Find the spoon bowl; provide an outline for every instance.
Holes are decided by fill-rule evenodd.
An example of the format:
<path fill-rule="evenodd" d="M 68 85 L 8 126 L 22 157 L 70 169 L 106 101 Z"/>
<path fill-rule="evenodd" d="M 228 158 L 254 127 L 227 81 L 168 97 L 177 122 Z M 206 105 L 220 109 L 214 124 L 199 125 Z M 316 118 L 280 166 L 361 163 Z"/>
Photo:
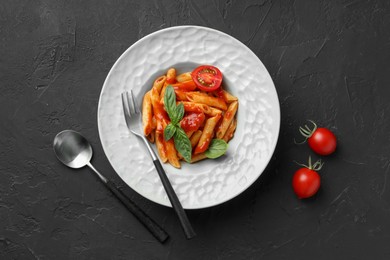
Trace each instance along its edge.
<path fill-rule="evenodd" d="M 53 146 L 54 151 L 57 157 L 61 162 L 69 167 L 74 168 L 80 168 L 86 166 L 90 161 L 92 157 L 93 153 L 92 148 L 86 138 L 79 133 L 75 131 L 71 130 L 64 130 L 56 135 L 54 139 Z"/>

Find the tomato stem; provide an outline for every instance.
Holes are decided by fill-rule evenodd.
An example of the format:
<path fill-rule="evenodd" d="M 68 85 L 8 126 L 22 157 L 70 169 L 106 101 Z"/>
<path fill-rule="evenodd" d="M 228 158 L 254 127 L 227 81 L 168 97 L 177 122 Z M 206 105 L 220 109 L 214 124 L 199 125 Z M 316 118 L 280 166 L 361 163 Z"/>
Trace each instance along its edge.
<path fill-rule="evenodd" d="M 307 120 L 313 124 L 313 129 L 311 129 L 306 125 L 303 126 L 305 127 L 300 126 L 299 129 L 299 133 L 300 131 L 301 135 L 305 137 L 304 141 L 300 142 L 296 142 L 295 138 L 294 141 L 294 143 L 297 144 L 302 144 L 306 142 L 308 138 L 310 138 L 315 131 L 317 130 L 317 126 L 315 122 L 311 120 Z"/>
<path fill-rule="evenodd" d="M 312 166 L 312 170 L 316 171 L 320 171 L 322 168 L 324 164 L 325 163 L 320 160 L 316 161 Z"/>
<path fill-rule="evenodd" d="M 310 170 L 310 167 L 304 164 L 298 163 L 298 162 L 294 160 L 294 162 L 298 165 L 302 166 L 306 168 L 309 168 Z"/>
<path fill-rule="evenodd" d="M 308 165 L 303 164 L 296 162 L 298 161 L 293 161 L 297 164 L 304 167 L 309 169 L 312 170 L 317 171 L 321 170 L 324 164 L 321 159 L 317 160 L 313 165 L 312 163 L 311 156 L 309 156 L 308 163 Z"/>

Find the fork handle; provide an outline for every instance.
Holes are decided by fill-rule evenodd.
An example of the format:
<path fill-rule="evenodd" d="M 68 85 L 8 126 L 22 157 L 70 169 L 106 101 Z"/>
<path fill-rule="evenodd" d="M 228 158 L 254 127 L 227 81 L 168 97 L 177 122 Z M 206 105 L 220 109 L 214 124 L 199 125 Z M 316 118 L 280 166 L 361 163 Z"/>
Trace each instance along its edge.
<path fill-rule="evenodd" d="M 172 186 L 159 160 L 158 159 L 154 160 L 153 161 L 153 162 L 159 175 L 166 192 L 171 203 L 173 208 L 175 211 L 179 219 L 187 239 L 191 239 L 196 236 L 196 234 L 193 229 L 185 212 Z"/>

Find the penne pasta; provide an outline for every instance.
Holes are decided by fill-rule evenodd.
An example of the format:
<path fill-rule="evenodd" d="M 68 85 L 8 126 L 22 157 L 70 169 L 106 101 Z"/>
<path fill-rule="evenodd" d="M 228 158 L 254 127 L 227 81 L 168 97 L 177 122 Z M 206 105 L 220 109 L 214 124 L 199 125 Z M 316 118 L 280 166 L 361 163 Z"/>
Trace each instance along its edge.
<path fill-rule="evenodd" d="M 176 69 L 174 68 L 170 68 L 169 70 L 168 68 L 167 75 L 167 80 L 166 80 L 168 84 L 171 84 L 176 83 Z"/>
<path fill-rule="evenodd" d="M 197 88 L 196 87 L 195 83 L 191 80 L 189 81 L 181 82 L 173 84 L 172 85 L 175 90 L 188 91 L 193 91 Z"/>
<path fill-rule="evenodd" d="M 204 127 L 203 131 L 198 144 L 197 145 L 195 149 L 194 154 L 199 154 L 204 152 L 207 150 L 212 138 L 214 134 L 214 129 L 222 115 L 219 114 L 215 116 L 208 119 L 207 120 Z"/>
<path fill-rule="evenodd" d="M 199 113 L 203 112 L 203 113 L 208 115 L 209 116 L 214 116 L 218 114 L 221 114 L 222 112 L 221 110 L 214 108 L 204 104 L 192 102 L 182 102 L 184 106 L 185 111 L 188 112 L 194 112 Z"/>
<path fill-rule="evenodd" d="M 207 158 L 208 157 L 204 154 L 206 153 L 201 153 L 199 154 L 193 155 L 191 159 L 191 163 L 194 163 Z"/>
<path fill-rule="evenodd" d="M 192 80 L 191 73 L 192 72 L 185 72 L 187 73 L 183 73 L 177 76 L 176 79 L 177 82 L 183 82 L 187 81 Z"/>
<path fill-rule="evenodd" d="M 187 112 L 193 112 L 200 113 L 202 112 L 206 114 L 210 114 L 210 107 L 204 104 L 197 103 L 191 102 L 182 102 L 185 110 Z"/>
<path fill-rule="evenodd" d="M 203 91 L 197 91 L 199 92 L 194 92 L 198 95 L 208 97 L 209 95 L 207 92 Z"/>
<path fill-rule="evenodd" d="M 164 98 L 166 88 L 168 85 L 169 84 L 165 81 L 163 85 L 160 93 L 159 94 L 161 102 L 162 104 L 164 100 Z"/>
<path fill-rule="evenodd" d="M 160 159 L 163 163 L 167 162 L 167 152 L 165 146 L 165 142 L 163 136 L 163 134 L 158 132 L 155 132 L 155 140 L 157 149 Z"/>
<path fill-rule="evenodd" d="M 156 132 L 163 133 L 164 130 L 166 126 L 169 122 L 169 118 L 167 114 L 159 100 L 159 96 L 156 89 L 154 88 L 152 88 L 151 96 L 151 100 L 153 109 L 153 113 L 156 120 Z"/>
<path fill-rule="evenodd" d="M 160 94 L 163 87 L 166 81 L 166 76 L 161 76 L 159 77 L 155 80 L 153 84 L 153 88 L 155 88 L 159 94 Z"/>
<path fill-rule="evenodd" d="M 176 168 L 181 168 L 181 163 L 180 165 L 179 159 L 177 155 L 177 152 L 175 148 L 174 141 L 175 140 L 171 139 L 167 141 L 164 140 L 164 143 L 166 148 L 167 154 L 167 158 L 170 164 Z"/>
<path fill-rule="evenodd" d="M 152 88 L 150 92 L 147 93 L 149 93 L 153 108 L 153 112 L 154 110 L 154 106 L 158 104 L 160 100 L 160 96 L 157 89 L 156 88 Z"/>
<path fill-rule="evenodd" d="M 215 97 L 219 97 L 222 98 L 225 102 L 229 104 L 233 102 L 233 101 L 237 101 L 238 99 L 238 98 L 234 96 L 225 90 L 217 90 L 212 92 Z"/>
<path fill-rule="evenodd" d="M 218 139 L 222 139 L 224 136 L 236 113 L 238 108 L 238 101 L 233 101 L 229 106 L 222 119 L 222 121 L 216 132 L 216 136 Z"/>
<path fill-rule="evenodd" d="M 147 136 L 150 134 L 153 128 L 153 119 L 152 121 L 153 115 L 152 110 L 153 110 L 152 106 L 151 97 L 150 98 L 151 90 L 144 95 L 142 107 L 142 118 L 144 135 Z"/>
<path fill-rule="evenodd" d="M 229 126 L 223 138 L 222 138 L 225 142 L 229 142 L 233 137 L 234 133 L 236 129 L 237 123 L 237 119 L 236 116 Z"/>
<path fill-rule="evenodd" d="M 222 96 L 226 102 L 227 103 L 231 103 L 238 100 L 238 98 L 232 95 L 228 92 L 224 90 L 222 90 Z"/>
<path fill-rule="evenodd" d="M 222 111 L 218 109 L 211 107 L 210 106 L 210 110 L 208 114 L 210 116 L 215 116 L 219 114 L 222 114 Z"/>
<path fill-rule="evenodd" d="M 188 100 L 186 94 L 186 92 L 178 90 L 175 90 L 176 98 L 177 100 L 182 101 L 186 101 Z"/>
<path fill-rule="evenodd" d="M 202 134 L 202 131 L 200 130 L 198 130 L 194 132 L 190 138 L 190 140 L 192 148 L 194 148 L 198 143 Z"/>
<path fill-rule="evenodd" d="M 192 102 L 205 104 L 211 106 L 211 107 L 215 107 L 220 109 L 225 110 L 227 109 L 227 106 L 225 102 L 222 98 L 213 97 L 206 95 L 208 94 L 203 94 L 196 92 L 188 92 L 187 94 L 186 92 L 187 98 L 188 100 Z"/>

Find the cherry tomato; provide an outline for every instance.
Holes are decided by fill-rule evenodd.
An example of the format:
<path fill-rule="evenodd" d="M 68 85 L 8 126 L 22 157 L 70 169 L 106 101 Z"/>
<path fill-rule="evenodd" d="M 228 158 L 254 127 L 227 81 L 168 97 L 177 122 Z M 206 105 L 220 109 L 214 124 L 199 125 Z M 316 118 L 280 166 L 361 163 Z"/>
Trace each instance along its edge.
<path fill-rule="evenodd" d="M 320 187 L 320 183 L 321 183 L 319 174 L 317 172 L 322 168 L 323 164 L 320 159 L 312 165 L 311 162 L 311 157 L 309 157 L 309 162 L 308 166 L 303 164 L 298 164 L 305 167 L 298 169 L 295 173 L 293 177 L 292 184 L 293 189 L 297 196 L 301 199 L 310 197 L 316 194 Z"/>
<path fill-rule="evenodd" d="M 334 134 L 329 130 L 326 128 L 317 128 L 313 134 L 308 139 L 308 143 L 311 149 L 318 154 L 323 155 L 328 155 L 334 152 L 336 148 L 337 144 L 336 138 Z"/>
<path fill-rule="evenodd" d="M 317 126 L 313 121 L 309 121 L 314 125 L 314 129 L 310 129 L 306 124 L 304 129 L 302 126 L 299 130 L 303 136 L 307 139 L 309 146 L 313 151 L 320 155 L 330 155 L 336 150 L 337 142 L 335 135 L 328 129 L 326 128 L 317 128 Z"/>
<path fill-rule="evenodd" d="M 191 74 L 191 76 L 198 88 L 204 91 L 213 91 L 219 88 L 221 84 L 222 80 L 222 74 L 220 70 L 216 67 L 209 65 L 204 65 L 197 67 Z"/>
<path fill-rule="evenodd" d="M 180 125 L 185 132 L 194 131 L 198 130 L 198 129 L 201 125 L 205 119 L 205 117 L 204 113 L 200 113 L 188 112 L 183 118 L 180 123 Z"/>
<path fill-rule="evenodd" d="M 296 171 L 293 177 L 292 185 L 295 192 L 299 199 L 308 198 L 312 196 L 315 195 L 320 187 L 320 178 L 319 174 L 315 171 L 307 168 L 300 168 L 300 169 Z"/>

